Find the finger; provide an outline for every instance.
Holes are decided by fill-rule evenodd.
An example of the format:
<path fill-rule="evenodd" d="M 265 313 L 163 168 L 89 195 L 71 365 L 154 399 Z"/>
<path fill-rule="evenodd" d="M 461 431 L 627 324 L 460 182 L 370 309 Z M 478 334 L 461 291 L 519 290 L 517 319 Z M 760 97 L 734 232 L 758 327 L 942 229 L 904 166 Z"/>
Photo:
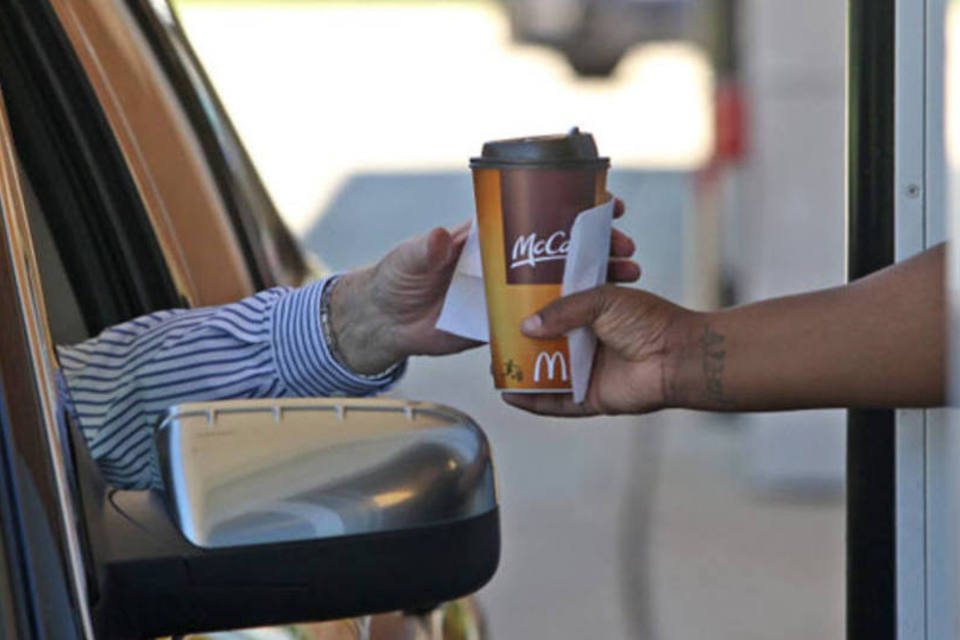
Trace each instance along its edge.
<path fill-rule="evenodd" d="M 433 270 L 448 265 L 452 258 L 453 248 L 452 249 L 453 239 L 449 231 L 443 228 L 436 228 L 428 234 L 427 270 Z"/>
<path fill-rule="evenodd" d="M 461 233 L 457 233 L 452 235 L 452 241 L 453 245 L 457 247 L 458 252 L 460 248 L 465 245 L 469 235 L 469 227 L 468 231 Z"/>
<path fill-rule="evenodd" d="M 634 241 L 628 235 L 617 229 L 613 229 L 611 234 L 610 253 L 611 256 L 625 258 L 632 256 L 636 249 Z"/>
<path fill-rule="evenodd" d="M 613 217 L 616 219 L 622 217 L 626 211 L 625 204 L 622 200 L 618 198 L 614 198 L 614 208 Z"/>
<path fill-rule="evenodd" d="M 409 240 L 399 245 L 391 255 L 399 269 L 403 272 L 415 275 L 428 273 L 432 270 L 444 265 L 450 260 L 452 240 L 448 231 L 442 228 L 436 228 L 426 234 Z"/>
<path fill-rule="evenodd" d="M 565 394 L 523 394 L 506 392 L 500 395 L 507 404 L 526 411 L 542 415 L 562 417 L 578 417 L 593 416 L 599 413 L 586 403 L 575 403 L 571 395 Z"/>
<path fill-rule="evenodd" d="M 608 265 L 608 269 L 607 278 L 608 282 L 629 283 L 635 282 L 640 279 L 642 271 L 639 265 L 635 262 L 631 260 L 611 260 Z"/>
<path fill-rule="evenodd" d="M 469 219 L 457 225 L 449 230 L 450 235 L 455 239 L 453 240 L 465 239 L 469 233 L 473 221 Z"/>
<path fill-rule="evenodd" d="M 614 287 L 604 286 L 567 296 L 556 300 L 535 314 L 526 318 L 521 325 L 521 331 L 529 337 L 538 338 L 558 337 L 575 328 L 589 326 L 593 324 L 606 307 L 607 303 L 606 296 L 610 295 L 610 291 L 616 291 Z"/>
<path fill-rule="evenodd" d="M 450 249 L 451 253 L 451 263 L 456 261 L 460 256 L 464 247 L 466 244 L 466 237 L 459 237 L 461 238 L 454 237 L 451 241 L 451 245 Z"/>
<path fill-rule="evenodd" d="M 452 236 L 451 240 L 453 245 L 457 246 L 459 248 L 466 244 L 467 238 L 467 234 L 459 235 Z"/>

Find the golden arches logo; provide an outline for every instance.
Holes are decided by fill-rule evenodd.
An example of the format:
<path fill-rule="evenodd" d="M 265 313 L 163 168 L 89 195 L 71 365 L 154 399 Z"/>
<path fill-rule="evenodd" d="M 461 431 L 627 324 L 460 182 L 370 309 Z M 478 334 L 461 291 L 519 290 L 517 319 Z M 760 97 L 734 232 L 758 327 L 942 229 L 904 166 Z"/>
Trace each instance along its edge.
<path fill-rule="evenodd" d="M 537 356 L 534 368 L 534 382 L 540 382 L 542 370 L 545 364 L 546 367 L 547 379 L 554 380 L 558 371 L 560 374 L 560 380 L 565 382 L 569 380 L 568 367 L 563 353 L 559 351 L 552 352 L 554 353 L 540 352 Z"/>

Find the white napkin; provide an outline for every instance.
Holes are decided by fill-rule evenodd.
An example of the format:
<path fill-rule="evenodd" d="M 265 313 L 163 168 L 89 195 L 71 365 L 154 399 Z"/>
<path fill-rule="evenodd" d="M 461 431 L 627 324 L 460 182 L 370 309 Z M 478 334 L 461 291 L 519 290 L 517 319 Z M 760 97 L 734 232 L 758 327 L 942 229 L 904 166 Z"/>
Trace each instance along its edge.
<path fill-rule="evenodd" d="M 490 340 L 478 236 L 475 222 L 461 254 L 436 327 L 453 334 L 484 342 Z M 612 200 L 579 213 L 573 223 L 562 283 L 562 295 L 567 295 L 595 287 L 606 282 L 614 204 Z M 595 334 L 588 328 L 578 328 L 567 334 L 569 344 L 573 398 L 575 402 L 583 402 L 589 383 L 596 344 Z"/>
<path fill-rule="evenodd" d="M 606 281 L 609 257 L 612 220 L 614 205 L 613 200 L 578 214 L 571 231 L 571 238 L 562 281 L 562 295 L 566 296 L 598 286 Z M 567 333 L 570 358 L 572 390 L 574 402 L 580 403 L 584 401 L 589 384 L 596 345 L 596 337 L 591 328 L 581 327 Z"/>
<path fill-rule="evenodd" d="M 460 256 L 439 317 L 435 326 L 440 329 L 459 336 L 482 342 L 489 342 L 488 320 L 482 269 L 482 262 L 476 221 L 474 221 Z"/>

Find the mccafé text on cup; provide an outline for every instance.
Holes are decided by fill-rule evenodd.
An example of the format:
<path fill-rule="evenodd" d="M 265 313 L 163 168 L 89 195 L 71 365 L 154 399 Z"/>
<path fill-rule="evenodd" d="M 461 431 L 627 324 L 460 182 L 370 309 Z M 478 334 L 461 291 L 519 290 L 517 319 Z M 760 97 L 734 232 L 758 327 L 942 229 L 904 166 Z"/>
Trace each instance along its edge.
<path fill-rule="evenodd" d="M 471 159 L 489 324 L 493 375 L 496 389 L 517 392 L 569 392 L 571 388 L 570 362 L 566 338 L 536 340 L 525 337 L 520 330 L 521 321 L 561 295 L 562 281 L 572 225 L 578 213 L 602 203 L 606 198 L 606 176 L 610 159 L 599 157 L 593 137 L 574 128 L 569 134 L 501 140 L 484 143 L 481 157 Z"/>

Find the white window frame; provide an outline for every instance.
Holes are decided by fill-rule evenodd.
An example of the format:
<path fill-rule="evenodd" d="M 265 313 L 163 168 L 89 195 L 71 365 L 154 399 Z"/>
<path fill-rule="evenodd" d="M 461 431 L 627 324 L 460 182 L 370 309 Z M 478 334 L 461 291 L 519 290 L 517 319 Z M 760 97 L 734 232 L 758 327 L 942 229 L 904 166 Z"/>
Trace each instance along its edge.
<path fill-rule="evenodd" d="M 952 436 L 948 410 L 900 410 L 896 411 L 895 515 L 896 537 L 896 599 L 897 639 L 902 640 L 951 638 L 960 637 L 956 616 L 956 541 L 952 519 L 953 505 L 960 496 L 953 480 L 952 462 L 959 459 L 957 438 Z M 895 258 L 899 262 L 947 239 L 946 190 L 946 160 L 944 134 L 945 35 L 944 30 L 947 0 L 895 0 L 895 156 L 894 160 Z"/>

